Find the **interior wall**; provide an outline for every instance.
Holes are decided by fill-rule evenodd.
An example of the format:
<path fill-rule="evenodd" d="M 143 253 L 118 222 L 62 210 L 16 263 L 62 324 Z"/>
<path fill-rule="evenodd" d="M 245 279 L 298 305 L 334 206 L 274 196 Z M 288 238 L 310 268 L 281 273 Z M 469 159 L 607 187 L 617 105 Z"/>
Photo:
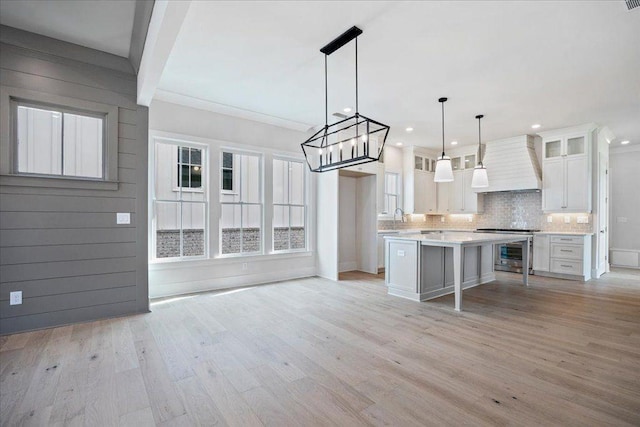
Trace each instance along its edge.
<path fill-rule="evenodd" d="M 8 27 L 2 26 L 0 33 L 1 62 L 0 86 L 17 88 L 118 107 L 118 181 L 116 189 L 90 189 L 70 188 L 57 179 L 51 179 L 51 186 L 29 186 L 28 178 L 0 175 L 0 333 L 5 334 L 107 317 L 148 311 L 147 254 L 147 167 L 148 109 L 136 104 L 137 89 L 134 71 L 127 59 Z M 131 212 L 131 225 L 116 225 L 116 212 Z M 23 304 L 9 306 L 9 293 L 22 290 Z"/>
<path fill-rule="evenodd" d="M 610 205 L 611 209 L 610 222 L 610 261 L 612 265 L 635 267 L 640 267 L 640 194 L 637 189 L 640 181 L 640 146 L 632 146 L 609 150 L 610 189 Z"/>
<path fill-rule="evenodd" d="M 229 258 L 217 257 L 217 242 L 210 241 L 212 258 L 174 262 L 150 262 L 149 267 L 149 288 L 151 297 L 157 297 L 270 282 L 316 275 L 317 249 L 315 235 L 316 220 L 315 205 L 316 184 L 314 175 L 310 173 L 309 198 L 310 217 L 307 226 L 309 233 L 309 252 L 285 254 L 270 254 Z M 265 193 L 272 194 L 272 182 L 270 178 L 272 153 L 282 153 L 297 156 L 301 155 L 300 143 L 308 138 L 306 133 L 168 102 L 153 100 L 149 110 L 150 134 L 209 145 L 211 170 L 218 170 L 218 159 L 211 156 L 222 146 L 240 149 L 268 152 L 264 157 L 265 165 L 265 180 L 263 184 Z M 217 178 L 213 178 L 210 187 L 210 205 L 211 212 L 210 229 L 218 227 L 219 210 Z M 265 240 L 265 253 L 270 251 L 271 243 Z M 272 218 L 272 212 L 265 208 L 265 218 Z"/>
<path fill-rule="evenodd" d="M 353 177 L 339 176 L 339 230 L 338 234 L 339 240 L 339 250 L 338 254 L 339 264 L 339 272 L 358 270 L 356 219 L 356 188 L 357 178 Z"/>

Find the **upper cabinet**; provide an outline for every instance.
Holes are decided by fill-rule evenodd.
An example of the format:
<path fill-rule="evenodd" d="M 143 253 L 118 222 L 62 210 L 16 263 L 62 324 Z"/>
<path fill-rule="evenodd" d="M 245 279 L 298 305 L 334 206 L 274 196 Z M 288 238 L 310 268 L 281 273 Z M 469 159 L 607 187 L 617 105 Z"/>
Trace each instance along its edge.
<path fill-rule="evenodd" d="M 437 200 L 436 183 L 434 182 L 435 156 L 415 149 L 411 146 L 404 149 L 403 175 L 404 179 L 404 212 L 408 214 L 433 214 L 437 213 Z"/>
<path fill-rule="evenodd" d="M 591 200 L 592 189 L 591 170 L 591 157 L 594 125 L 589 125 L 584 127 L 553 131 L 541 133 L 543 150 L 543 173 L 542 206 L 544 212 L 551 213 L 587 213 L 592 211 Z"/>
<path fill-rule="evenodd" d="M 471 186 L 473 174 L 473 166 L 467 166 L 467 168 L 462 170 L 454 170 L 454 181 L 448 185 L 449 195 L 447 213 L 471 214 L 483 211 L 483 199 L 484 195 L 474 192 Z"/>

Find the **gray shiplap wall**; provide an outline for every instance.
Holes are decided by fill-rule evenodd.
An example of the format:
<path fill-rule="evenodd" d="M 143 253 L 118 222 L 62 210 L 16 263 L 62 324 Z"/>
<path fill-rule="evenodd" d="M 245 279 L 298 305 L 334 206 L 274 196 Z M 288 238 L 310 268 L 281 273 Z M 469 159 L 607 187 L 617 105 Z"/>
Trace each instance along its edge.
<path fill-rule="evenodd" d="M 136 77 L 129 61 L 123 58 L 8 27 L 2 26 L 0 30 L 0 85 L 13 87 L 118 106 L 118 190 L 98 190 L 14 185 L 16 180 L 0 175 L 0 334 L 5 334 L 100 318 L 148 311 L 147 234 L 147 172 L 148 108 L 136 105 Z M 9 306 L 9 293 L 15 290 L 23 291 L 23 305 Z M 116 212 L 131 212 L 131 225 L 116 225 Z"/>

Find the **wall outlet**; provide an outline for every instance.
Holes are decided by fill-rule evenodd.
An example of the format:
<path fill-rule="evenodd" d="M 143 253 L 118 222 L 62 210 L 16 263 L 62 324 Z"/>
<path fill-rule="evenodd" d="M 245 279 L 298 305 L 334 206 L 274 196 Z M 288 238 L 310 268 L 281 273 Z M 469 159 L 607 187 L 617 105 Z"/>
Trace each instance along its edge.
<path fill-rule="evenodd" d="M 248 270 L 248 263 L 242 263 L 242 270 L 244 271 Z"/>
<path fill-rule="evenodd" d="M 469 215 L 468 218 L 468 222 L 473 222 L 473 215 Z"/>
<path fill-rule="evenodd" d="M 570 216 L 564 216 L 564 223 L 568 223 L 567 224 L 571 222 L 571 220 Z"/>
<path fill-rule="evenodd" d="M 578 216 L 577 219 L 577 223 L 582 224 L 586 224 L 590 221 L 587 220 L 589 219 L 588 216 Z"/>
<path fill-rule="evenodd" d="M 552 223 L 553 221 L 553 216 L 549 215 L 548 217 L 547 215 L 547 221 L 548 223 Z"/>
<path fill-rule="evenodd" d="M 130 224 L 130 213 L 126 212 L 128 213 L 117 213 L 116 222 L 119 225 L 126 224 Z"/>
<path fill-rule="evenodd" d="M 445 217 L 443 216 L 441 216 L 440 220 L 443 224 L 445 221 Z"/>
<path fill-rule="evenodd" d="M 21 305 L 22 303 L 22 291 L 12 291 L 14 292 L 10 292 L 10 305 Z"/>

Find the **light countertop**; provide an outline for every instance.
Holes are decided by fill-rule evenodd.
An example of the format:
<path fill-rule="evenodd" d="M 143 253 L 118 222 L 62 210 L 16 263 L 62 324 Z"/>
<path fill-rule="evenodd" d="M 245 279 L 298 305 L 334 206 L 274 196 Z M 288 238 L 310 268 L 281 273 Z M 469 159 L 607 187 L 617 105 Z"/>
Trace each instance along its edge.
<path fill-rule="evenodd" d="M 385 230 L 377 230 L 378 234 L 418 234 L 422 232 L 474 232 L 474 230 L 464 229 L 445 229 L 437 228 L 439 229 L 431 228 L 422 228 L 418 229 L 407 229 Z"/>
<path fill-rule="evenodd" d="M 385 236 L 385 239 L 413 240 L 428 243 L 458 244 L 481 243 L 488 243 L 508 241 L 521 241 L 526 239 L 529 235 L 515 234 L 502 234 L 488 233 L 466 232 L 442 232 L 444 233 L 422 234 L 415 233 L 413 234 L 402 234 Z"/>
<path fill-rule="evenodd" d="M 568 235 L 581 236 L 592 235 L 595 233 L 591 232 L 567 232 L 557 231 L 559 232 L 551 231 L 539 231 L 541 232 L 536 232 L 533 234 L 550 235 Z"/>

